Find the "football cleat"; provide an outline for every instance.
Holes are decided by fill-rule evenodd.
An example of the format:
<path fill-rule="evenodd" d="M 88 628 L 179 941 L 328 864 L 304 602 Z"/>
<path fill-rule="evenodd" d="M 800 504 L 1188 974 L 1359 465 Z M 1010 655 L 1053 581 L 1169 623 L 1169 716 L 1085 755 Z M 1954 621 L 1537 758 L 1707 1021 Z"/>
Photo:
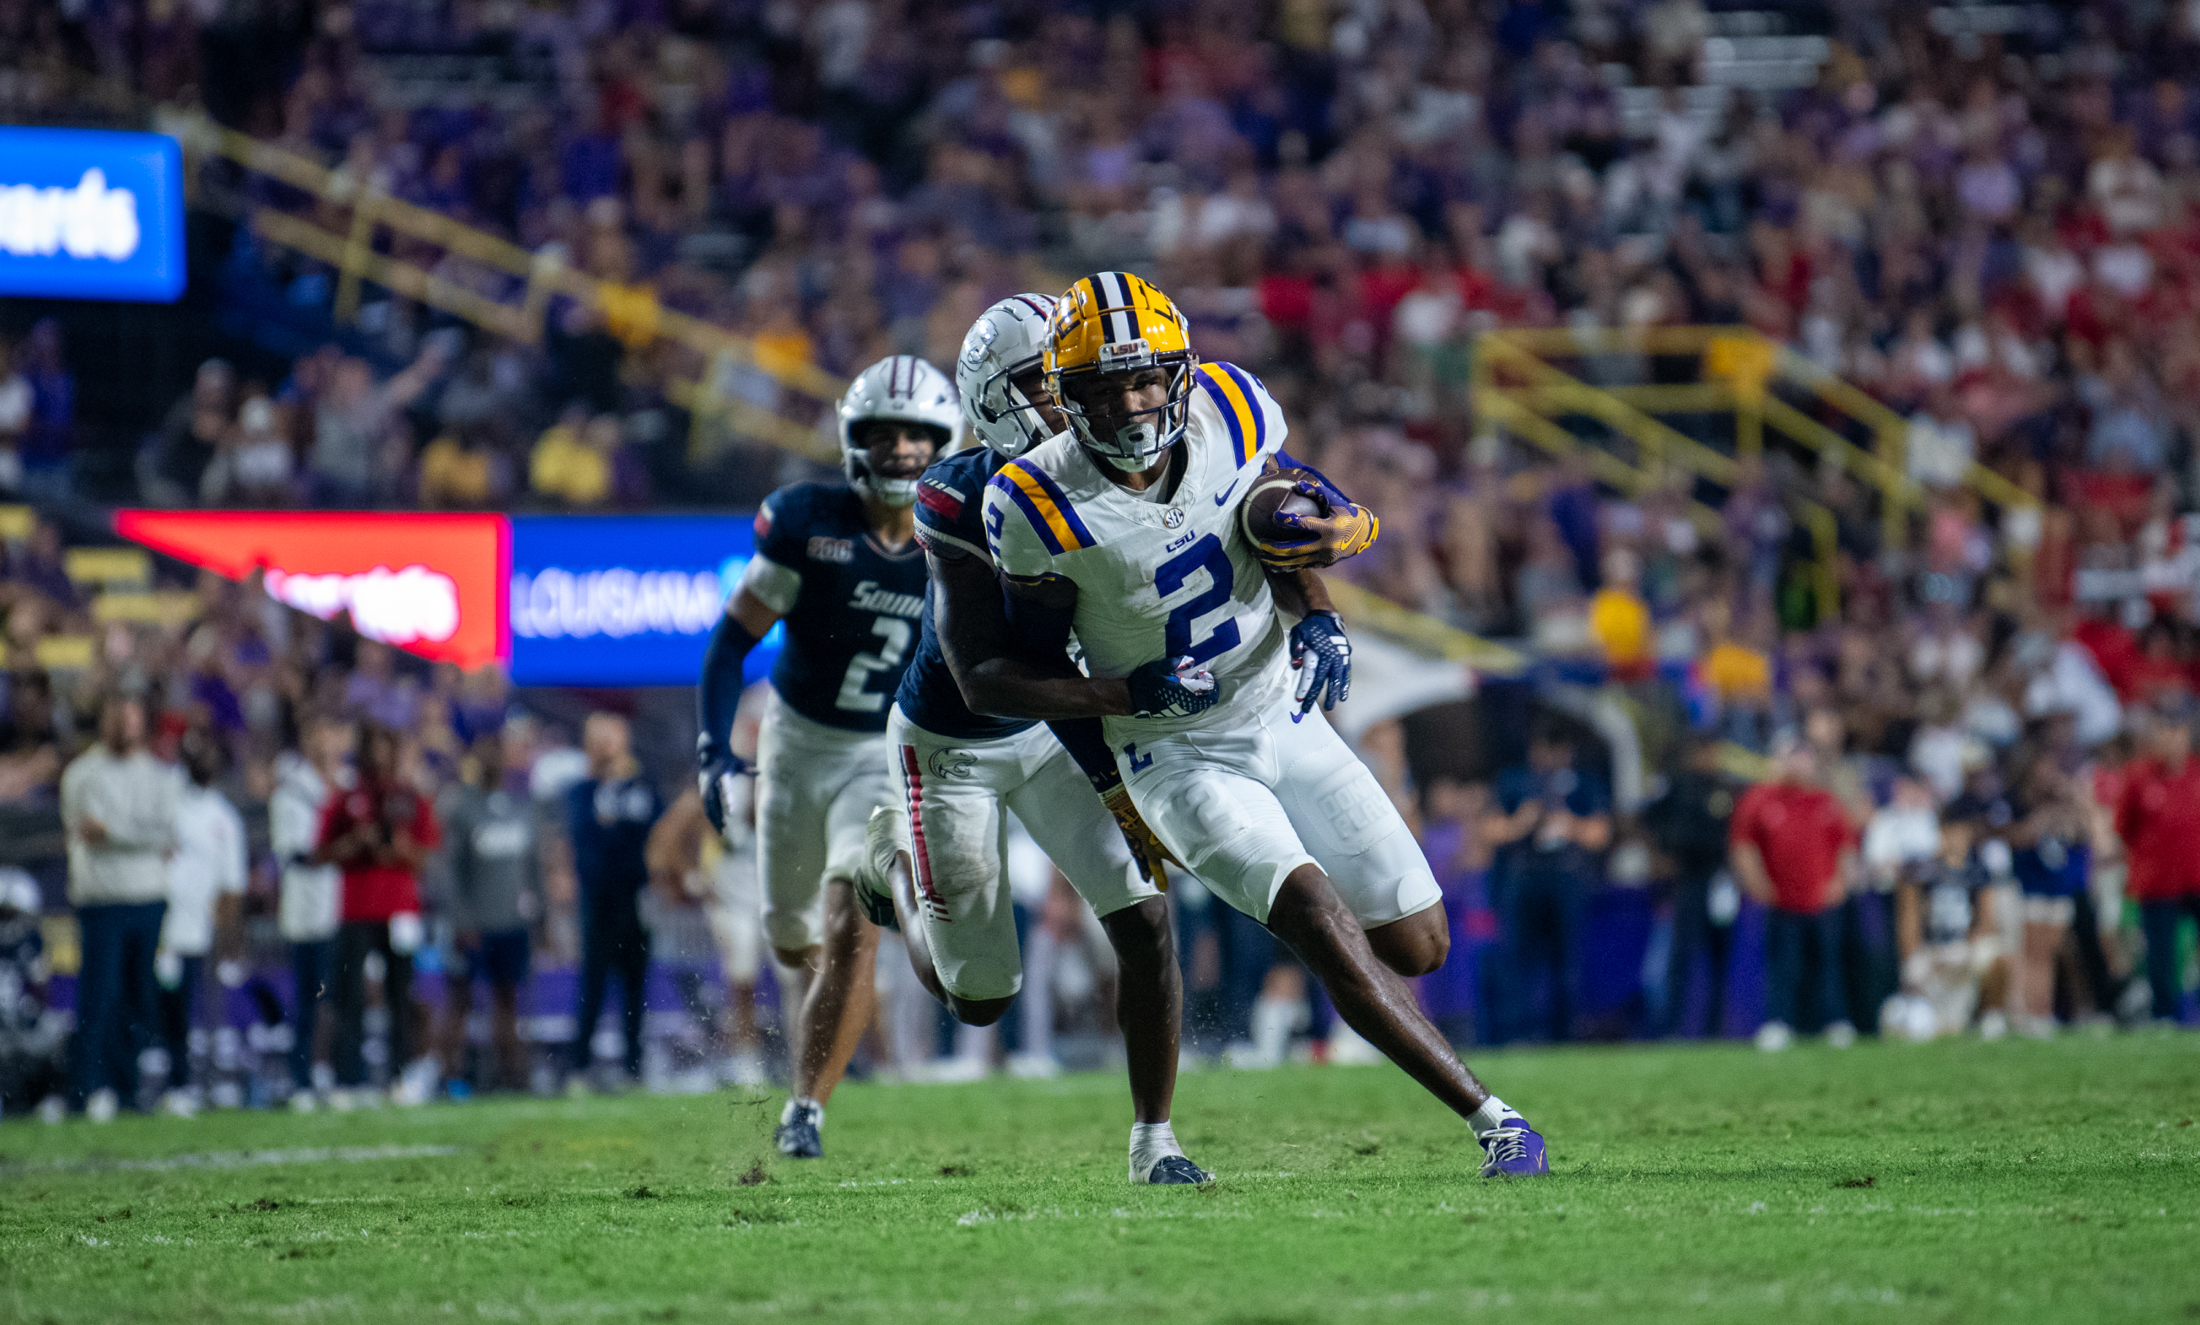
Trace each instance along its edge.
<path fill-rule="evenodd" d="M 1495 1128 L 1476 1138 L 1486 1153 L 1481 1171 L 1482 1177 L 1513 1176 L 1523 1177 L 1548 1175 L 1549 1169 L 1545 1139 L 1522 1121 L 1520 1125 Z"/>
<path fill-rule="evenodd" d="M 775 1133 L 775 1142 L 781 1154 L 791 1158 L 820 1158 L 822 1154 L 821 1126 L 822 1108 L 814 1103 L 794 1107 L 790 1118 L 779 1125 Z"/>
<path fill-rule="evenodd" d="M 1170 1155 L 1158 1161 L 1148 1175 L 1147 1181 L 1149 1185 L 1199 1185 L 1215 1181 L 1214 1175 L 1199 1168 L 1193 1161 L 1181 1155 Z"/>
<path fill-rule="evenodd" d="M 904 811 L 880 805 L 872 810 L 866 825 L 864 860 L 852 879 L 856 901 L 874 926 L 898 931 L 900 926 L 891 889 L 890 875 L 897 853 L 908 853 L 908 818 Z"/>

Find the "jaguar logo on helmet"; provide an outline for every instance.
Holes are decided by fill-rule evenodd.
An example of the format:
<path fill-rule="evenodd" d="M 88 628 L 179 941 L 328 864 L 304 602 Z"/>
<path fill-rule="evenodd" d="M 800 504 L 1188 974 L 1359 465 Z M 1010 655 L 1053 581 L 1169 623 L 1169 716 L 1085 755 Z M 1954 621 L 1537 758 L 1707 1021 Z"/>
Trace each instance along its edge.
<path fill-rule="evenodd" d="M 969 328 L 956 363 L 956 386 L 961 396 L 963 417 L 977 437 L 998 454 L 1013 459 L 1046 440 L 1056 431 L 1043 413 L 1041 401 L 1032 399 L 1016 382 L 1019 377 L 1027 381 L 1042 368 L 1046 328 L 1057 301 L 1048 295 L 1029 293 L 1010 296 L 989 307 Z"/>
<path fill-rule="evenodd" d="M 870 452 L 859 436 L 866 425 L 876 422 L 895 422 L 915 425 L 933 437 L 933 458 L 952 450 L 959 434 L 962 415 L 952 383 L 931 364 L 914 356 L 898 355 L 877 362 L 855 377 L 836 408 L 844 472 L 856 493 L 890 506 L 909 506 L 916 501 L 922 467 L 906 475 L 884 475 L 874 471 Z"/>
<path fill-rule="evenodd" d="M 1122 471 L 1139 472 L 1150 467 L 1185 435 L 1198 357 L 1189 344 L 1188 322 L 1167 295 L 1133 273 L 1108 270 L 1080 279 L 1057 301 L 1048 329 L 1045 358 L 1046 382 L 1078 441 L 1090 454 Z M 1160 368 L 1169 375 L 1162 404 L 1125 415 L 1096 416 L 1080 398 L 1103 375 Z"/>

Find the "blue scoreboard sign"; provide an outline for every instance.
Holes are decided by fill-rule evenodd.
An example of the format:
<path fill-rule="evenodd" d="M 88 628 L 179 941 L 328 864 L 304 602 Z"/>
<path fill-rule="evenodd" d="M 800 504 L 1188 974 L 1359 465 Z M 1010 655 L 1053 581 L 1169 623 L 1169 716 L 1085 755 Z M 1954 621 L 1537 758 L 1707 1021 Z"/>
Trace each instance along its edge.
<path fill-rule="evenodd" d="M 85 130 L 0 127 L 0 295 L 152 302 L 173 302 L 185 287 L 182 161 L 178 142 L 167 135 Z"/>
<path fill-rule="evenodd" d="M 510 518 L 509 620 L 511 678 L 520 685 L 634 686 L 695 684 L 709 635 L 754 551 L 753 520 L 742 516 L 591 517 L 515 516 Z M 777 627 L 747 659 L 748 679 L 761 679 L 777 652 L 780 631 Z"/>

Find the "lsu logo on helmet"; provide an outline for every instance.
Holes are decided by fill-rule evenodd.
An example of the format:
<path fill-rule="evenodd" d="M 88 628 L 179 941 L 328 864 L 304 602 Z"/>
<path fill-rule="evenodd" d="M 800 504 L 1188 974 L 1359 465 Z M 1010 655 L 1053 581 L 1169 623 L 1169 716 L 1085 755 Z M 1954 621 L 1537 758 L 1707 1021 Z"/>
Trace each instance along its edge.
<path fill-rule="evenodd" d="M 1049 321 L 1044 363 L 1047 384 L 1082 445 L 1118 468 L 1134 472 L 1143 470 L 1184 436 L 1198 357 L 1189 344 L 1188 322 L 1167 295 L 1133 273 L 1108 270 L 1078 280 L 1057 302 Z M 1162 406 L 1123 417 L 1098 418 L 1080 402 L 1082 393 L 1098 376 L 1160 368 L 1168 374 L 1167 395 Z"/>

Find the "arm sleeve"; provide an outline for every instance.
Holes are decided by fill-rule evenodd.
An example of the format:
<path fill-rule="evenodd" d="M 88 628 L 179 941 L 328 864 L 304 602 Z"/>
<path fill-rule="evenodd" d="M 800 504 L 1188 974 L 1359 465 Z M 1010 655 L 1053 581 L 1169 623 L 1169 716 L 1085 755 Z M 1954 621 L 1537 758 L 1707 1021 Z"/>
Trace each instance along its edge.
<path fill-rule="evenodd" d="M 1121 780 L 1121 774 L 1103 733 L 1101 718 L 1048 721 L 1047 725 L 1092 783 L 1096 790 L 1106 790 Z"/>
<path fill-rule="evenodd" d="M 744 687 L 743 676 L 746 658 L 759 641 L 729 613 L 722 613 L 707 642 L 697 696 L 699 730 L 707 737 L 707 754 L 717 756 L 730 748 L 732 729 Z"/>
<path fill-rule="evenodd" d="M 766 498 L 755 519 L 755 552 L 743 574 L 741 587 L 781 616 L 791 612 L 802 588 L 800 567 L 807 558 L 803 530 L 803 505 L 798 490 L 782 489 Z"/>
<path fill-rule="evenodd" d="M 917 538 L 928 548 L 945 553 L 959 552 L 990 561 L 982 524 L 981 492 L 967 492 L 954 486 L 949 476 L 934 468 L 921 482 L 915 516 Z M 958 474 L 953 481 L 962 481 Z"/>

